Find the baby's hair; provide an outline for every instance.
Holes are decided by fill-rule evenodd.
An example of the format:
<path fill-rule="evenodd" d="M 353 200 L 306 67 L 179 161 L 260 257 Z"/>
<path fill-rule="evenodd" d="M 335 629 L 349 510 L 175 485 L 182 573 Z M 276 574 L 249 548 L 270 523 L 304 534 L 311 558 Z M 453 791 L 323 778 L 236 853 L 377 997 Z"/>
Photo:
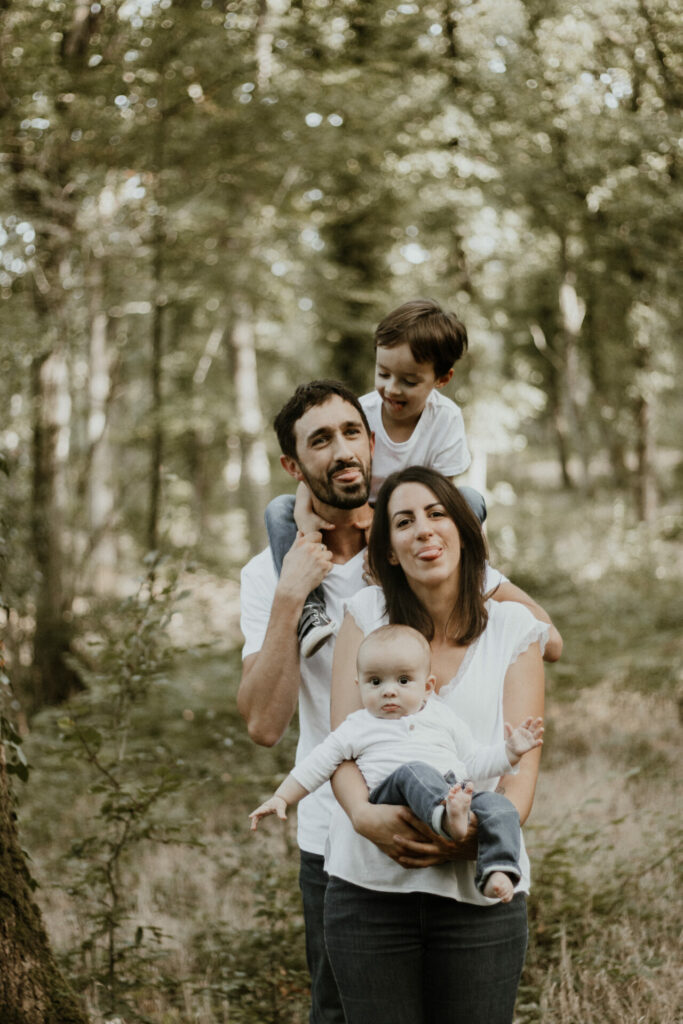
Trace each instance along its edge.
<path fill-rule="evenodd" d="M 378 325 L 375 332 L 375 346 L 391 348 L 407 342 L 416 363 L 431 363 L 437 378 L 445 376 L 456 362 L 462 357 L 468 346 L 467 329 L 454 312 L 444 311 L 436 301 L 429 299 L 416 299 L 405 303 L 387 315 Z"/>
<path fill-rule="evenodd" d="M 409 639 L 418 644 L 426 655 L 429 666 L 431 659 L 431 651 L 428 641 L 419 631 L 410 626 L 399 624 L 386 624 L 376 629 L 367 635 L 361 643 L 357 655 L 357 662 L 360 662 L 361 652 L 365 649 L 366 653 L 373 643 L 382 646 L 390 644 L 396 646 Z"/>

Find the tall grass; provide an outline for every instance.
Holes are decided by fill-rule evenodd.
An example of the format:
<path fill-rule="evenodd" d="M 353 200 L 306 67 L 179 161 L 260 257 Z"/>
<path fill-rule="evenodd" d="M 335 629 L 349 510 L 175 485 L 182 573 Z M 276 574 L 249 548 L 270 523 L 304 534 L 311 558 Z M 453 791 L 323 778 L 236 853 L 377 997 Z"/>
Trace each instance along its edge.
<path fill-rule="evenodd" d="M 548 670 L 547 737 L 535 808 L 525 832 L 532 862 L 533 890 L 529 906 L 531 938 L 517 1009 L 517 1024 L 671 1024 L 680 1019 L 681 991 L 676 953 L 679 922 L 680 836 L 677 801 L 681 646 L 676 613 L 681 550 L 669 520 L 666 530 L 647 533 L 629 521 L 623 505 L 607 500 L 581 503 L 557 493 L 543 494 L 515 483 L 515 503 L 494 505 L 489 526 L 492 560 L 545 604 L 565 635 L 563 660 Z M 246 814 L 283 777 L 293 760 L 295 729 L 272 751 L 252 746 L 234 707 L 240 660 L 236 649 L 192 648 L 180 631 L 173 640 L 184 647 L 131 711 L 129 742 L 139 753 L 139 772 L 149 771 L 150 750 L 170 751 L 185 780 L 155 811 L 169 823 L 184 828 L 192 845 L 143 839 L 119 867 L 126 894 L 126 913 L 120 922 L 122 940 L 133 945 L 142 933 L 147 950 L 137 974 L 130 974 L 126 999 L 133 1009 L 121 1020 L 176 1024 L 296 1024 L 307 1019 L 307 980 L 296 878 L 294 823 L 267 822 L 256 838 L 249 835 Z M 107 1016 L 93 966 L 100 952 L 90 913 L 76 884 L 78 865 L 69 852 L 78 837 L 92 832 L 91 818 L 101 810 L 86 768 L 64 758 L 54 714 L 45 713 L 35 722 L 26 746 L 34 771 L 19 800 L 22 841 L 30 853 L 49 932 L 98 1024 Z"/>

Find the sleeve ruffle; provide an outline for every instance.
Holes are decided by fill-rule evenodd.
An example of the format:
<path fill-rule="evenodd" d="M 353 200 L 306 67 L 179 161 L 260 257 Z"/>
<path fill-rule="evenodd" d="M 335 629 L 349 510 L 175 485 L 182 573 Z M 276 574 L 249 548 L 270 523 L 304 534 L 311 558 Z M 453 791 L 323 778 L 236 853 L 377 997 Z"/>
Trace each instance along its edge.
<path fill-rule="evenodd" d="M 379 587 L 374 586 L 366 588 L 344 602 L 344 611 L 351 615 L 359 629 L 366 635 L 384 623 L 386 614 L 386 604 L 383 593 Z"/>
<path fill-rule="evenodd" d="M 541 654 L 543 656 L 549 637 L 549 625 L 538 620 L 534 620 L 533 624 L 524 636 L 520 638 L 513 650 L 509 663 L 511 665 L 535 642 L 539 643 Z"/>

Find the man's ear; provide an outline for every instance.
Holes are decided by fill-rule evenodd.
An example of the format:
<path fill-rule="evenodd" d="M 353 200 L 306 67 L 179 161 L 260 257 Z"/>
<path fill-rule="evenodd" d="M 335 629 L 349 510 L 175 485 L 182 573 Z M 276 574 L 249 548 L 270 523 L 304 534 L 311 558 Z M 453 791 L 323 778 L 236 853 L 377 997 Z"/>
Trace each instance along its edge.
<path fill-rule="evenodd" d="M 435 380 L 434 387 L 438 389 L 442 388 L 452 379 L 454 371 L 452 367 L 447 373 L 439 377 Z"/>
<path fill-rule="evenodd" d="M 295 479 L 299 481 L 303 480 L 303 475 L 296 460 L 289 456 L 284 455 L 280 455 L 280 461 L 282 466 L 287 473 Z"/>

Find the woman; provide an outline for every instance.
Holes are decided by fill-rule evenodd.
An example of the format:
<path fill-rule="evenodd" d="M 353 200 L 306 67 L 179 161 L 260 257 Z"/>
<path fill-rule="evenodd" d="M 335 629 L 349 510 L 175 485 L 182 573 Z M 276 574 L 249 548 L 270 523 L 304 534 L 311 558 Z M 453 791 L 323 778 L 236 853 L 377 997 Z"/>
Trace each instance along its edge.
<path fill-rule="evenodd" d="M 526 947 L 527 930 L 525 896 L 529 883 L 528 860 L 522 849 L 522 879 L 511 902 L 504 904 L 484 898 L 474 886 L 475 824 L 462 844 L 445 842 L 419 823 L 408 809 L 371 805 L 363 778 L 353 762 L 344 764 L 335 775 L 334 788 L 339 804 L 331 827 L 326 866 L 330 877 L 325 904 L 325 936 L 349 1024 L 510 1024 Z M 354 681 L 356 652 L 364 635 L 389 620 L 417 627 L 430 642 L 437 692 L 469 725 L 477 741 L 489 744 L 503 737 L 505 724 L 543 715 L 542 648 L 548 629 L 517 603 L 486 601 L 486 545 L 476 518 L 451 483 L 433 470 L 414 466 L 388 477 L 378 496 L 369 546 L 370 569 L 383 588 L 368 587 L 351 600 L 336 645 L 332 690 L 332 728 L 360 705 Z M 518 774 L 500 779 L 499 787 L 517 808 L 522 824 L 531 810 L 541 751 L 525 756 Z"/>

